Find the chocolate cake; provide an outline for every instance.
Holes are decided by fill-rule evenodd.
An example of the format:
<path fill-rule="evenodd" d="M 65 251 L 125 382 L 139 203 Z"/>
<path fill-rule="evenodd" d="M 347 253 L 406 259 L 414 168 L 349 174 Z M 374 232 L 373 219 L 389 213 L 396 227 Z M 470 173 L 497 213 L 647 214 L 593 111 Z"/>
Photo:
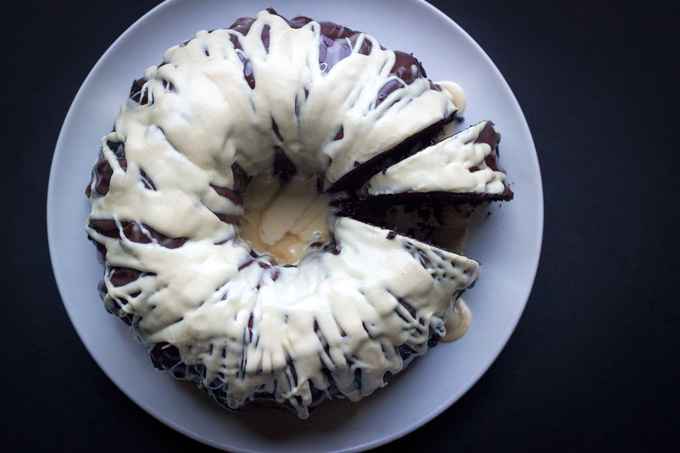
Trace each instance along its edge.
<path fill-rule="evenodd" d="M 479 263 L 418 239 L 415 233 L 384 227 L 387 214 L 371 208 L 377 198 L 386 197 L 396 205 L 405 203 L 393 197 L 408 196 L 420 203 L 458 191 L 445 187 L 399 186 L 388 181 L 394 173 L 405 174 L 427 154 L 459 156 L 471 147 L 476 160 L 464 170 L 485 182 L 465 191 L 464 201 L 507 200 L 512 197 L 496 159 L 498 138 L 489 123 L 441 140 L 459 118 L 460 92 L 453 83 L 433 83 L 413 55 L 383 48 L 372 36 L 337 25 L 300 16 L 288 21 L 269 8 L 253 18 L 240 18 L 229 28 L 198 32 L 194 38 L 168 50 L 159 64 L 134 81 L 128 101 L 123 105 L 112 132 L 102 138 L 101 152 L 86 192 L 93 206 L 85 228 L 106 266 L 100 290 L 107 309 L 130 325 L 136 336 L 147 346 L 153 365 L 179 379 L 195 381 L 226 408 L 237 410 L 264 405 L 289 409 L 303 418 L 322 401 L 336 396 L 356 401 L 383 386 L 413 358 L 436 344 L 446 331 L 446 322 L 461 294 L 478 280 Z M 262 244 L 274 244 L 285 236 L 312 237 L 294 263 L 271 250 L 256 249 L 245 233 L 262 235 Z M 323 214 L 308 211 L 330 204 L 313 197 L 334 200 Z M 295 208 L 305 212 L 303 225 L 291 213 Z M 326 232 L 314 231 L 317 219 L 323 218 Z M 258 228 L 244 228 L 253 219 L 263 222 Z M 256 187 L 267 187 L 268 201 Z M 446 204 L 459 202 L 454 195 Z M 430 229 L 440 224 L 427 221 Z"/>
<path fill-rule="evenodd" d="M 385 169 L 372 177 L 362 188 L 361 194 L 362 198 L 388 196 L 406 201 L 410 198 L 417 198 L 422 201 L 426 200 L 443 199 L 447 202 L 466 202 L 479 203 L 483 201 L 508 201 L 512 199 L 513 193 L 505 182 L 506 176 L 498 161 L 498 147 L 500 140 L 500 135 L 489 121 L 483 121 L 435 144 Z"/>

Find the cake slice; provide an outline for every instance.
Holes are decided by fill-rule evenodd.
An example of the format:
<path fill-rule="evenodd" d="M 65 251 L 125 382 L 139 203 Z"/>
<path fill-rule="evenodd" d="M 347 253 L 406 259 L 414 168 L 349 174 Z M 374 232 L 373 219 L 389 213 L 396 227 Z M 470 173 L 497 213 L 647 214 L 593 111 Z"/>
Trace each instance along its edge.
<path fill-rule="evenodd" d="M 360 191 L 360 198 L 389 196 L 392 203 L 414 199 L 431 202 L 441 199 L 447 202 L 478 203 L 485 201 L 507 201 L 513 199 L 513 194 L 506 182 L 506 176 L 498 161 L 498 146 L 500 135 L 489 121 L 483 121 L 433 145 L 389 167 L 370 178 Z"/>
<path fill-rule="evenodd" d="M 343 160 L 332 161 L 321 189 L 328 192 L 353 191 L 361 187 L 372 176 L 407 158 L 424 149 L 439 136 L 446 127 L 460 119 L 455 110 L 447 114 L 442 118 L 413 133 L 405 138 L 399 143 L 391 147 L 383 147 L 384 151 L 377 148 L 370 150 L 363 148 L 359 150 L 349 150 L 343 153 Z M 330 178 L 340 163 L 343 175 L 334 181 Z M 389 135 L 395 135 L 393 130 Z"/>

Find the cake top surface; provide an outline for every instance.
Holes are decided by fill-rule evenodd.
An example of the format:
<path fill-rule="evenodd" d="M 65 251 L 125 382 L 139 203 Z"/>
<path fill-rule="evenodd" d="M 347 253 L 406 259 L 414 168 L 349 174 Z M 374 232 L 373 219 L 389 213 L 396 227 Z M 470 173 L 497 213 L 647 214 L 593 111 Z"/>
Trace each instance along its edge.
<path fill-rule="evenodd" d="M 236 409 L 259 391 L 274 394 L 277 400 L 289 402 L 304 418 L 313 399 L 312 388 L 327 389 L 331 378 L 342 394 L 355 401 L 383 385 L 386 373 L 397 373 L 404 365 L 397 346 L 406 344 L 414 351 L 424 351 L 431 333 L 441 336 L 452 307 L 452 296 L 474 283 L 479 273 L 476 261 L 344 217 L 329 224 L 334 240 L 322 251 L 306 254 L 296 267 L 277 266 L 266 256 L 259 256 L 241 237 L 237 219 L 243 214 L 242 193 L 248 178 L 292 166 L 300 177 L 322 177 L 322 186 L 329 187 L 355 168 L 456 112 L 451 89 L 441 89 L 425 78 L 417 61 L 408 55 L 383 49 L 372 36 L 304 18 L 289 22 L 270 11 L 262 11 L 255 20 L 240 20 L 230 29 L 198 32 L 195 38 L 166 52 L 161 65 L 148 68 L 116 120 L 114 131 L 102 139 L 102 156 L 97 166 L 108 167 L 89 187 L 92 204 L 88 234 L 105 248 L 107 267 L 104 281 L 108 308 L 130 317 L 143 343 L 175 345 L 185 363 L 202 365 L 204 386 L 220 381 L 228 389 L 225 404 Z"/>

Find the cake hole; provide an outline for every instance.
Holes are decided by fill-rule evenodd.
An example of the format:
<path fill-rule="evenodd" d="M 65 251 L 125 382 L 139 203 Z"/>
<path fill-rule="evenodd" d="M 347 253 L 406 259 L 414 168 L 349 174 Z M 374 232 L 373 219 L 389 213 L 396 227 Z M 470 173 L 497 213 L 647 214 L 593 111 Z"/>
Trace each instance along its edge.
<path fill-rule="evenodd" d="M 315 179 L 298 176 L 294 176 L 287 180 L 271 175 L 254 177 L 244 194 L 244 214 L 241 219 L 242 230 L 241 235 L 258 253 L 269 255 L 275 264 L 296 264 L 307 254 L 316 250 L 320 250 L 322 245 L 328 242 L 330 238 L 328 230 L 328 208 L 329 200 L 327 195 L 318 193 Z"/>

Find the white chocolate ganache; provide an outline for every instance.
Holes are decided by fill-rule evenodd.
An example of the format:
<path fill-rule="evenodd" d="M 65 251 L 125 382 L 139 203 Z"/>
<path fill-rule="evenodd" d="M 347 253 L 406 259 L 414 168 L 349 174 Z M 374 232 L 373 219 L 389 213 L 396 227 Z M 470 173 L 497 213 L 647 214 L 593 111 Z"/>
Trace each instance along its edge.
<path fill-rule="evenodd" d="M 406 357 L 426 351 L 430 339 L 459 335 L 465 313 L 459 295 L 477 281 L 481 271 L 474 260 L 354 219 L 334 216 L 328 207 L 331 192 L 355 170 L 434 125 L 450 123 L 464 97 L 458 85 L 442 83 L 443 89 L 420 74 L 420 63 L 401 65 L 413 57 L 384 49 L 372 36 L 300 17 L 289 22 L 270 10 L 259 13 L 256 20 L 238 22 L 230 29 L 198 32 L 194 39 L 166 51 L 161 65 L 148 68 L 129 101 L 122 106 L 113 131 L 102 139 L 102 152 L 88 190 L 92 207 L 86 230 L 106 260 L 102 291 L 107 308 L 125 320 L 150 350 L 155 362 L 181 378 L 197 380 L 221 404 L 234 410 L 265 395 L 305 418 L 320 394 L 358 400 L 384 385 L 388 377 L 402 370 Z M 488 151 L 456 136 L 441 143 L 460 142 L 469 157 L 454 156 L 453 161 L 475 162 Z M 495 181 L 488 179 L 465 186 L 494 188 Z M 400 190 L 422 190 L 404 179 Z M 170 350 L 179 355 L 172 365 L 165 365 Z M 371 180 L 376 187 L 392 183 Z"/>

